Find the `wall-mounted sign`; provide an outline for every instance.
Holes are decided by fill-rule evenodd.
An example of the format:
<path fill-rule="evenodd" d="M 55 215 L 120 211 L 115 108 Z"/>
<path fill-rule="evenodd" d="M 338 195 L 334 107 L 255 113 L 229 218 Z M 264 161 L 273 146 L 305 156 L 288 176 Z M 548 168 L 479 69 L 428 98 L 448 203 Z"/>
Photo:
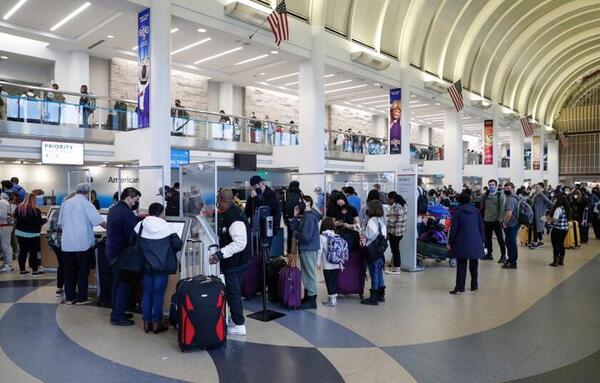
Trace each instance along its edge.
<path fill-rule="evenodd" d="M 42 163 L 45 164 L 74 165 L 84 165 L 84 145 L 80 143 L 59 142 L 49 141 L 42 141 Z"/>
<path fill-rule="evenodd" d="M 150 48 L 150 9 L 148 8 L 141 11 L 138 15 L 138 102 L 138 128 L 145 128 L 149 127 L 150 106 L 150 73 L 151 69 Z"/>
<path fill-rule="evenodd" d="M 493 124 L 493 120 L 484 120 L 484 135 L 483 133 L 484 140 L 484 165 L 493 165 L 493 155 L 494 157 L 493 149 L 494 141 Z"/>
<path fill-rule="evenodd" d="M 401 89 L 391 89 L 389 98 L 390 106 L 389 127 L 390 149 L 389 154 L 401 154 L 401 118 L 402 114 L 401 105 Z"/>
<path fill-rule="evenodd" d="M 189 164 L 190 160 L 190 154 L 189 150 L 175 149 L 171 149 L 171 168 L 174 169 L 178 169 L 180 165 L 184 165 Z"/>
<path fill-rule="evenodd" d="M 532 159 L 532 170 L 540 170 L 541 152 L 541 143 L 540 136 L 532 136 L 532 155 L 531 153 Z"/>

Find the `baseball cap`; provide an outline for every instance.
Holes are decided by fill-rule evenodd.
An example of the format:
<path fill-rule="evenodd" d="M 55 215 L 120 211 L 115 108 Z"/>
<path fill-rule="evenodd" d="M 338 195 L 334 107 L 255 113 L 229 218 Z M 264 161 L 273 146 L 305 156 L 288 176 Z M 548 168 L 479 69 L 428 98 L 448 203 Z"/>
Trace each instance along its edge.
<path fill-rule="evenodd" d="M 258 175 L 255 175 L 250 178 L 250 186 L 252 187 L 256 185 L 262 181 L 264 181 L 264 179 Z"/>

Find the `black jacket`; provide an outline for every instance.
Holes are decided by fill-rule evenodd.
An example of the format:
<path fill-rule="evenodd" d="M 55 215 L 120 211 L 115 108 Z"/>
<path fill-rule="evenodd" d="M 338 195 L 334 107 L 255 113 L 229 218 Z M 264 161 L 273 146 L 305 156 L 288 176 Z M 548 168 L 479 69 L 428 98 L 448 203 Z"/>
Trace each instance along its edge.
<path fill-rule="evenodd" d="M 266 186 L 265 191 L 255 197 L 251 197 L 247 199 L 246 205 L 244 211 L 246 216 L 251 220 L 253 219 L 255 211 L 261 206 L 267 206 L 270 208 L 273 218 L 274 230 L 276 231 L 280 228 L 280 224 L 282 212 L 282 208 L 281 203 L 277 197 L 276 193 L 270 188 Z"/>
<path fill-rule="evenodd" d="M 15 228 L 17 230 L 29 233 L 40 233 L 42 225 L 46 224 L 46 219 L 42 218 L 40 209 L 36 208 L 32 211 L 28 212 L 28 214 L 20 215 L 18 208 L 15 212 L 16 223 Z"/>
<path fill-rule="evenodd" d="M 139 239 L 139 246 L 145 258 L 145 271 L 149 273 L 158 274 L 164 274 L 175 273 L 177 270 L 177 259 L 176 255 L 183 247 L 183 242 L 179 236 L 175 233 L 173 226 L 163 219 L 152 216 L 148 216 L 134 228 L 135 233 L 139 233 L 140 225 L 143 224 L 141 236 Z"/>
<path fill-rule="evenodd" d="M 219 246 L 223 255 L 221 262 L 221 271 L 224 273 L 238 271 L 245 269 L 251 257 L 251 243 L 249 226 L 240 208 L 236 204 L 231 204 L 224 213 L 219 213 L 218 220 Z M 245 246 L 244 243 L 244 234 L 245 236 Z M 239 249 L 244 246 L 242 250 Z"/>

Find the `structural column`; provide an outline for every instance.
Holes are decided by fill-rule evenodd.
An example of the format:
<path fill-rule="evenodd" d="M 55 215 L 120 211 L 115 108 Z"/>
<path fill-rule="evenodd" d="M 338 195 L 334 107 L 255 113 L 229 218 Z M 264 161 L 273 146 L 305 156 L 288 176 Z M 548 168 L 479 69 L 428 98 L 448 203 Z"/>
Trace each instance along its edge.
<path fill-rule="evenodd" d="M 554 139 L 552 140 L 548 140 L 548 161 L 547 180 L 549 185 L 556 187 L 559 183 L 559 142 Z"/>
<path fill-rule="evenodd" d="M 79 92 L 80 86 L 84 84 L 89 86 L 89 54 L 84 51 L 71 51 L 70 61 L 69 82 L 68 84 L 58 84 L 61 88 L 76 92 Z M 94 92 L 93 88 L 88 91 Z"/>
<path fill-rule="evenodd" d="M 219 84 L 219 109 L 224 110 L 226 114 L 234 114 L 233 107 L 233 84 L 229 82 L 223 82 Z"/>
<path fill-rule="evenodd" d="M 524 176 L 524 135 L 520 126 L 516 128 L 513 127 L 510 133 L 510 181 L 518 188 L 523 184 Z"/>
<path fill-rule="evenodd" d="M 419 144 L 428 145 L 430 144 L 430 128 L 426 126 L 419 126 Z"/>
<path fill-rule="evenodd" d="M 444 121 L 445 138 L 444 139 L 445 176 L 444 183 L 447 185 L 452 185 L 455 190 L 462 190 L 463 180 L 463 161 L 464 157 L 463 150 L 462 127 L 462 122 L 460 114 L 453 109 L 446 109 Z"/>

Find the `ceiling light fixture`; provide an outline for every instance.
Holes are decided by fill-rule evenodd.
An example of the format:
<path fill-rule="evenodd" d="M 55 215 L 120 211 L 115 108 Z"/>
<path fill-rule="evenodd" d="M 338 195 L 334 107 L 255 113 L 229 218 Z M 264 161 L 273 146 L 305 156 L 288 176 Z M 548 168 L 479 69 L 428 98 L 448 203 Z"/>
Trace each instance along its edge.
<path fill-rule="evenodd" d="M 419 107 L 428 106 L 431 104 L 425 103 L 421 104 L 411 105 L 411 107 Z"/>
<path fill-rule="evenodd" d="M 3 16 L 3 20 L 7 20 L 28 0 L 20 0 Z"/>
<path fill-rule="evenodd" d="M 285 86 L 290 86 L 294 85 L 299 84 L 299 81 L 295 81 L 295 82 L 286 83 Z"/>
<path fill-rule="evenodd" d="M 179 28 L 174 28 L 169 32 L 172 34 L 177 33 L 175 32 L 179 31 Z"/>
<path fill-rule="evenodd" d="M 260 76 L 264 76 L 265 74 L 266 73 L 262 72 L 261 71 Z"/>
<path fill-rule="evenodd" d="M 241 65 L 255 61 L 265 58 L 269 56 L 268 54 L 264 54 L 259 56 L 258 56 L 245 60 L 239 62 L 235 64 L 236 66 Z"/>
<path fill-rule="evenodd" d="M 233 49 L 216 54 L 212 56 L 207 57 L 194 62 L 194 64 L 197 64 L 206 62 L 216 58 L 221 57 L 228 54 L 233 53 L 235 52 L 243 49 L 243 47 L 238 47 Z"/>
<path fill-rule="evenodd" d="M 137 51 L 138 50 L 138 46 L 137 45 L 133 47 L 132 46 L 132 50 Z"/>
<path fill-rule="evenodd" d="M 389 98 L 388 97 L 387 95 L 376 95 L 378 96 L 373 96 L 360 98 L 351 100 L 353 102 L 355 102 L 360 101 L 373 99 L 385 97 L 385 98 Z"/>
<path fill-rule="evenodd" d="M 379 83 L 375 83 L 372 85 L 376 86 L 380 86 L 380 84 Z"/>
<path fill-rule="evenodd" d="M 323 76 L 325 77 L 323 78 L 328 78 L 333 77 L 336 75 L 334 74 L 328 74 Z"/>
<path fill-rule="evenodd" d="M 7 58 L 9 57 L 2 55 L 4 56 L 0 56 L 0 59 L 5 60 L 9 59 Z"/>
<path fill-rule="evenodd" d="M 378 104 L 384 101 L 385 100 L 377 100 L 373 101 L 363 102 L 360 104 L 367 105 L 374 104 Z"/>
<path fill-rule="evenodd" d="M 211 40 L 210 36 L 209 38 L 204 39 L 194 43 L 188 45 L 171 52 L 171 55 L 174 55 L 181 52 L 192 48 L 205 43 Z"/>
<path fill-rule="evenodd" d="M 278 50 L 273 50 L 269 53 L 276 55 L 274 54 L 277 54 L 280 52 Z"/>
<path fill-rule="evenodd" d="M 106 37 L 110 39 L 113 39 L 114 37 L 114 35 L 107 35 Z"/>
<path fill-rule="evenodd" d="M 358 85 L 347 87 L 341 88 L 328 90 L 324 92 L 326 94 L 338 92 L 342 91 L 355 89 L 362 88 L 368 86 L 368 84 L 360 84 L 362 85 Z"/>
<path fill-rule="evenodd" d="M 196 32 L 203 33 L 207 32 L 207 30 L 203 28 L 200 28 L 196 30 L 198 31 Z"/>
<path fill-rule="evenodd" d="M 330 83 L 324 84 L 325 87 L 330 86 L 342 84 L 352 82 L 351 78 L 350 80 L 346 80 Z"/>
<path fill-rule="evenodd" d="M 292 73 L 275 77 L 267 79 L 266 81 L 269 82 L 269 81 L 273 81 L 289 77 L 295 76 L 299 74 L 299 72 L 294 72 L 296 73 Z"/>
<path fill-rule="evenodd" d="M 69 14 L 51 28 L 49 30 L 53 32 L 75 17 L 89 7 L 91 4 L 90 2 L 86 2 L 78 8 Z"/>

